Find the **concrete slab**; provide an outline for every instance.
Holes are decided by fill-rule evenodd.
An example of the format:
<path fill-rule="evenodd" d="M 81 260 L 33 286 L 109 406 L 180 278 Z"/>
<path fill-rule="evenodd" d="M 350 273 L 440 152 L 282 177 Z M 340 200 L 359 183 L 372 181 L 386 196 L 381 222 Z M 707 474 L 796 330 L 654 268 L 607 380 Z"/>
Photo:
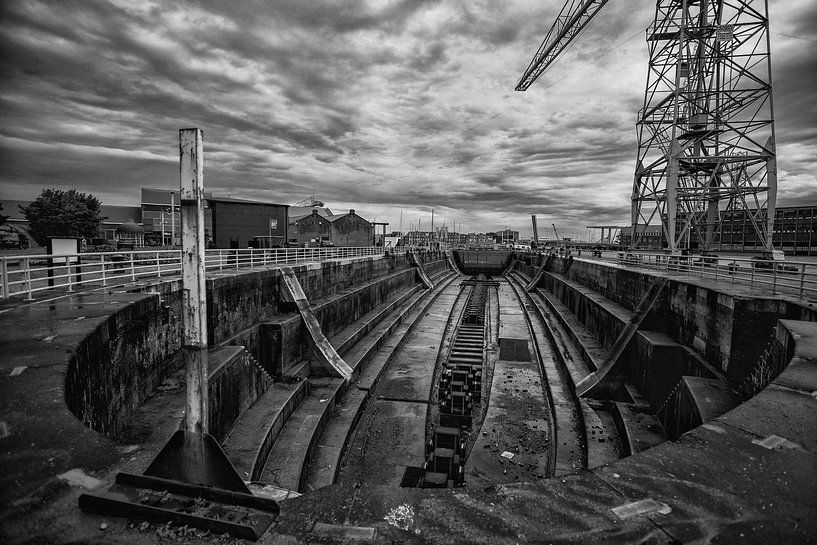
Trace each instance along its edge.
<path fill-rule="evenodd" d="M 466 463 L 466 482 L 468 486 L 482 487 L 494 484 L 544 479 L 548 476 L 549 438 L 549 412 L 542 391 L 541 381 L 535 365 L 530 362 L 509 362 L 499 359 L 495 365 L 491 396 L 485 419 L 480 430 L 476 430 L 478 436 Z M 506 451 L 514 454 L 510 459 L 500 456 Z"/>
<path fill-rule="evenodd" d="M 448 320 L 450 310 L 458 294 L 457 285 L 452 285 L 441 294 L 423 316 L 422 321 L 414 328 L 398 353 L 384 372 L 374 394 L 389 398 L 415 400 L 420 399 L 429 400 L 433 383 L 434 371 L 439 351 L 443 341 L 445 326 Z"/>
<path fill-rule="evenodd" d="M 531 356 L 535 353 L 520 303 L 513 289 L 506 281 L 498 287 L 499 315 L 499 339 L 516 339 L 527 344 L 527 350 L 505 350 L 508 354 L 527 354 L 528 361 L 510 361 L 499 359 L 495 363 L 487 410 L 481 429 L 473 430 L 478 435 L 466 464 L 466 483 L 478 487 L 494 484 L 544 479 L 549 475 L 550 435 L 550 411 L 537 361 Z M 500 456 L 506 451 L 514 455 L 510 458 Z"/>
<path fill-rule="evenodd" d="M 132 304 L 155 301 L 157 296 L 146 295 L 93 293 L 69 296 L 50 303 L 33 303 L 10 309 L 0 315 L 0 418 L 6 425 L 8 433 L 0 446 L 0 505 L 40 488 L 59 474 L 79 466 L 88 472 L 98 471 L 125 457 L 114 442 L 88 428 L 71 413 L 66 404 L 64 382 L 71 356 L 77 345 L 117 310 Z M 11 376 L 13 369 L 25 365 L 24 372 Z"/>
<path fill-rule="evenodd" d="M 748 401 L 740 406 L 740 410 L 729 412 L 717 420 L 741 429 L 757 437 L 762 438 L 772 434 L 780 436 L 796 444 L 813 453 L 817 453 L 817 399 L 808 393 L 793 390 L 772 384 Z M 769 413 L 768 407 L 776 407 L 775 413 Z"/>
<path fill-rule="evenodd" d="M 650 498 L 664 502 L 672 508 L 672 514 L 651 519 L 675 539 L 684 543 L 743 535 L 752 542 L 763 528 L 772 535 L 807 536 L 817 532 L 817 520 L 805 514 L 817 510 L 817 499 L 813 478 L 808 477 L 817 467 L 817 456 L 789 449 L 767 450 L 750 442 L 753 437 L 732 426 L 719 423 L 716 429 L 701 427 L 686 434 L 676 443 L 665 443 L 638 455 L 626 458 L 615 464 L 595 471 L 605 482 L 631 500 Z M 781 490 L 786 490 L 785 495 L 776 494 Z"/>
<path fill-rule="evenodd" d="M 407 466 L 419 467 L 423 464 L 425 455 L 425 426 L 428 408 L 427 404 L 414 402 L 382 400 L 372 399 L 359 423 L 354 437 L 350 443 L 343 466 L 337 480 L 342 483 L 365 483 L 398 487 Z"/>

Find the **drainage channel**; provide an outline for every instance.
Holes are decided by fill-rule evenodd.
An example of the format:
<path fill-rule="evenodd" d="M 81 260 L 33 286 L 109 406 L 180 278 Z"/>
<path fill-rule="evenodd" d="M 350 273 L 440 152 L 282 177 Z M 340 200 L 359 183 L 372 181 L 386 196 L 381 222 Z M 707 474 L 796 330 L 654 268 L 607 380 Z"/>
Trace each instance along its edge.
<path fill-rule="evenodd" d="M 439 409 L 439 418 L 426 445 L 426 460 L 421 470 L 418 486 L 425 488 L 443 488 L 463 485 L 467 434 L 471 431 L 475 414 L 475 404 L 481 404 L 485 338 L 486 303 L 489 286 L 498 285 L 481 275 L 461 283 L 472 287 L 459 324 L 453 336 L 449 352 L 439 379 L 437 401 Z"/>

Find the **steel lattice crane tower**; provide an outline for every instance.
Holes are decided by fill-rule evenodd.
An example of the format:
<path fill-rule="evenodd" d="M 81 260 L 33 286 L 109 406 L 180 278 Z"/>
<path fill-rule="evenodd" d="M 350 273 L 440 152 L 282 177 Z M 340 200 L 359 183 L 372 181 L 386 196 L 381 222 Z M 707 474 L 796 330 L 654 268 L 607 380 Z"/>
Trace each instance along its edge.
<path fill-rule="evenodd" d="M 772 253 L 772 236 L 777 184 L 767 0 L 657 0 L 654 21 L 646 31 L 650 59 L 644 101 L 637 120 L 638 151 L 631 202 L 632 244 L 636 244 L 645 226 L 657 219 L 661 222 L 669 251 L 677 252 L 694 240 L 702 251 L 710 250 L 721 234 L 721 218 L 733 211 L 744 211 L 766 252 Z M 568 0 L 562 12 L 515 89 L 524 90 L 547 68 L 606 2 Z"/>

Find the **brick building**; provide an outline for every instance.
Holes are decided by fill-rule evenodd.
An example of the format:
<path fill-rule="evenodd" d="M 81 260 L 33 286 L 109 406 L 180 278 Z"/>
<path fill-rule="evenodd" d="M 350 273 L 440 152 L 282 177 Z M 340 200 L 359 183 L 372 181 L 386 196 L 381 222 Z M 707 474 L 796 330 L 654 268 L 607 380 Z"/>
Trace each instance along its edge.
<path fill-rule="evenodd" d="M 323 246 L 356 247 L 372 246 L 373 240 L 373 227 L 371 223 L 356 214 L 354 208 L 346 214 L 327 216 L 321 215 L 318 210 L 314 210 L 311 214 L 296 221 L 298 244 L 304 246 Z"/>

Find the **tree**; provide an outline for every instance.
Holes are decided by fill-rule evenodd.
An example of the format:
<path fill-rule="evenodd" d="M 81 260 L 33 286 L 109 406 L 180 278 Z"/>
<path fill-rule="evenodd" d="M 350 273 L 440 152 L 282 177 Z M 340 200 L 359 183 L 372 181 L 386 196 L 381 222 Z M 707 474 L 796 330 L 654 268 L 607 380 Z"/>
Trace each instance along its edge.
<path fill-rule="evenodd" d="M 67 191 L 55 189 L 45 189 L 31 204 L 20 209 L 29 223 L 29 231 L 33 238 L 41 245 L 45 245 L 48 237 L 57 236 L 88 238 L 94 237 L 103 219 L 100 212 L 100 201 L 92 195 L 78 192 L 75 188 Z"/>
<path fill-rule="evenodd" d="M 7 222 L 9 216 L 4 215 L 0 213 L 0 226 L 5 225 Z M 0 211 L 1 213 L 3 209 L 3 206 L 1 202 L 0 205 Z"/>

